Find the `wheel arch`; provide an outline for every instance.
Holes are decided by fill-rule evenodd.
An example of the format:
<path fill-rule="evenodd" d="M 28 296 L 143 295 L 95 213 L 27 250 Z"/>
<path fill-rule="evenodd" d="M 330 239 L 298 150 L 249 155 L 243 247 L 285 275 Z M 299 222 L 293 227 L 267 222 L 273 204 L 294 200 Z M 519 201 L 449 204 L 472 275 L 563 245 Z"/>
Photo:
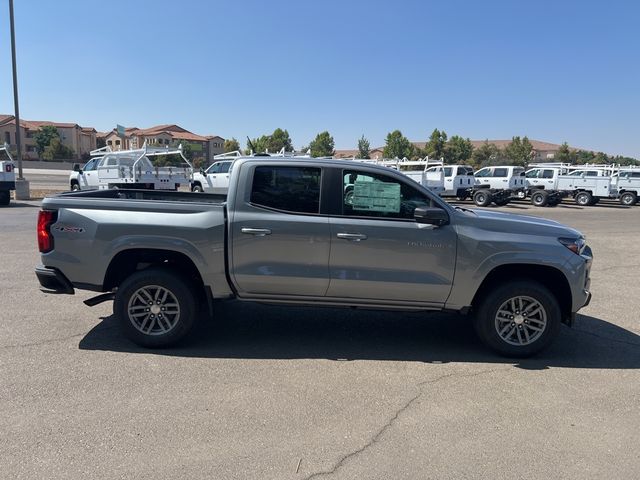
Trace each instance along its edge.
<path fill-rule="evenodd" d="M 135 248 L 121 251 L 113 257 L 106 271 L 102 290 L 109 291 L 119 286 L 124 280 L 137 271 L 153 267 L 161 267 L 178 273 L 185 278 L 190 281 L 199 289 L 206 293 L 205 286 L 201 275 L 194 262 L 184 253 L 169 250 L 159 249 L 139 249 Z"/>
<path fill-rule="evenodd" d="M 548 265 L 526 264 L 508 264 L 496 266 L 484 278 L 474 296 L 472 302 L 472 307 L 476 307 L 489 290 L 498 284 L 509 282 L 516 280 L 532 280 L 537 282 L 546 287 L 556 298 L 560 306 L 563 321 L 567 321 L 571 317 L 572 299 L 572 294 L 569 282 L 566 277 L 560 270 Z"/>

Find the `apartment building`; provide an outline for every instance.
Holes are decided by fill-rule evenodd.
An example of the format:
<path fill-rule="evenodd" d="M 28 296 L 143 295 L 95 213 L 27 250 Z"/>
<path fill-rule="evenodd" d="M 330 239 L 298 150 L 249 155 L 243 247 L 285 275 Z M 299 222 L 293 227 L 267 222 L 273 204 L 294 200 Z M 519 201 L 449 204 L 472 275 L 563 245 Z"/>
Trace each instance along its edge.
<path fill-rule="evenodd" d="M 36 133 L 41 127 L 48 126 L 54 126 L 58 132 L 61 143 L 70 148 L 74 153 L 72 159 L 79 159 L 84 155 L 96 148 L 96 130 L 91 127 L 83 127 L 74 123 L 66 123 L 47 121 L 20 120 L 20 133 L 23 147 L 22 149 L 24 158 L 30 160 L 37 160 L 38 156 L 34 137 Z M 16 145 L 16 121 L 14 115 L 6 115 L 0 114 L 0 143 L 6 143 L 15 149 Z"/>
<path fill-rule="evenodd" d="M 208 161 L 213 160 L 213 156 L 224 152 L 224 138 L 217 136 L 204 136 L 196 134 L 174 124 L 165 124 L 143 129 L 135 127 L 126 127 L 124 138 L 118 135 L 116 129 L 99 135 L 100 138 L 104 138 L 105 144 L 115 150 L 122 150 L 140 148 L 146 143 L 151 146 L 176 146 L 180 144 L 189 144 L 196 158 L 202 158 Z"/>

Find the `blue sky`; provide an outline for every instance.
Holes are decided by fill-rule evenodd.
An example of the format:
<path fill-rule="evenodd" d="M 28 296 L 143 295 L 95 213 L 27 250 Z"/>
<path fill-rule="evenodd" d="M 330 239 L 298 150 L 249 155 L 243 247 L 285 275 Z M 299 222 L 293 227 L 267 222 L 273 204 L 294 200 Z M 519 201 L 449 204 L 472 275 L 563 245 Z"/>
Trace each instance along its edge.
<path fill-rule="evenodd" d="M 21 116 L 25 119 L 67 121 L 107 131 L 118 123 L 142 128 L 161 123 L 177 123 L 197 133 L 237 137 L 244 146 L 246 136 L 256 137 L 280 127 L 288 129 L 296 147 L 304 146 L 320 131 L 329 129 L 338 148 L 353 148 L 363 133 L 375 147 L 383 144 L 387 132 L 398 128 L 413 141 L 424 141 L 435 127 L 473 139 L 503 139 L 516 135 L 640 158 L 640 8 L 638 2 L 544 1 L 285 1 L 128 1 L 15 0 Z M 8 24 L 8 0 L 0 0 L 0 113 L 13 113 Z"/>

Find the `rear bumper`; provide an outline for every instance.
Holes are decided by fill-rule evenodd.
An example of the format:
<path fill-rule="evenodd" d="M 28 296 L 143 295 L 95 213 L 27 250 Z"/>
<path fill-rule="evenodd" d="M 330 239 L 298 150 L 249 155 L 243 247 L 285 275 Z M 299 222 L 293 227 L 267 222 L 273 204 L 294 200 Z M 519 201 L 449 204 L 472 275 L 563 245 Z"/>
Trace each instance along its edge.
<path fill-rule="evenodd" d="M 61 294 L 75 294 L 74 288 L 70 281 L 56 268 L 40 265 L 35 268 L 35 272 L 41 286 L 41 290 L 46 293 Z"/>

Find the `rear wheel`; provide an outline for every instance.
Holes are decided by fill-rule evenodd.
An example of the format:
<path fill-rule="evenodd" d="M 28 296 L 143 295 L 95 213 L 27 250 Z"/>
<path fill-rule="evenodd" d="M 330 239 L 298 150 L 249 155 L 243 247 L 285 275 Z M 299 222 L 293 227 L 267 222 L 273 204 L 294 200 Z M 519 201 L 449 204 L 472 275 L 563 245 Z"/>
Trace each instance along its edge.
<path fill-rule="evenodd" d="M 548 194 L 546 191 L 542 190 L 543 191 L 538 191 L 534 192 L 531 196 L 531 203 L 535 206 L 539 207 L 543 207 L 547 205 L 548 203 Z"/>
<path fill-rule="evenodd" d="M 140 346 L 153 348 L 166 347 L 173 345 L 185 336 L 191 329 L 195 321 L 196 309 L 196 304 L 192 285 L 181 277 L 164 269 L 150 268 L 135 273 L 125 280 L 119 287 L 115 295 L 114 308 L 114 313 L 127 337 Z"/>
<path fill-rule="evenodd" d="M 578 205 L 583 206 L 587 206 L 591 204 L 592 199 L 592 195 L 588 192 L 579 192 L 575 197 L 575 203 Z"/>
<path fill-rule="evenodd" d="M 1 191 L 0 192 L 0 206 L 6 206 L 10 204 L 10 191 L 8 190 L 3 190 Z"/>
<path fill-rule="evenodd" d="M 484 207 L 488 206 L 491 202 L 491 196 L 489 192 L 481 190 L 479 190 L 474 193 L 473 198 L 474 203 L 478 206 L 483 207 Z"/>
<path fill-rule="evenodd" d="M 626 192 L 621 195 L 619 200 L 620 204 L 628 206 L 632 206 L 636 204 L 637 202 L 637 195 L 633 192 Z"/>
<path fill-rule="evenodd" d="M 525 280 L 519 280 L 500 285 L 490 290 L 480 304 L 474 319 L 474 327 L 479 337 L 487 346 L 503 355 L 513 357 L 525 357 L 533 355 L 548 346 L 558 334 L 561 321 L 561 311 L 557 300 L 548 289 L 535 281 Z"/>

